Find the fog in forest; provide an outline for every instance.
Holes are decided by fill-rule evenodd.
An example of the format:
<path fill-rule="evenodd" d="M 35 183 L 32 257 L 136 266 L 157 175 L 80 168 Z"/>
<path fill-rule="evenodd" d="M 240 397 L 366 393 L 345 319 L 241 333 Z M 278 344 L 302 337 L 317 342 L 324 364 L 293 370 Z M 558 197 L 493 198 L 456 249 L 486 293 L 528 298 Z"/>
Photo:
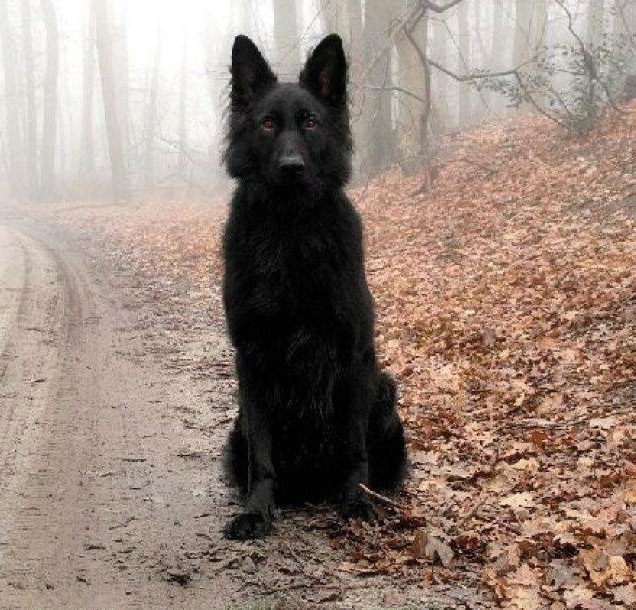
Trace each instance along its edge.
<path fill-rule="evenodd" d="M 0 609 L 227 610 L 622 610 L 636 606 L 636 0 L 0 0 Z M 306 64 L 302 88 L 279 87 L 249 40 L 238 38 L 230 77 L 233 44 L 238 34 L 250 36 L 281 81 L 295 81 Z M 343 48 L 349 65 L 345 98 Z"/>
<path fill-rule="evenodd" d="M 636 95 L 636 0 L 351 0 L 178 0 L 1 0 L 0 5 L 1 72 L 0 83 L 0 193 L 3 198 L 28 201 L 64 201 L 186 196 L 204 198 L 227 192 L 229 183 L 221 166 L 229 80 L 229 62 L 233 37 L 240 32 L 252 37 L 282 80 L 295 80 L 306 54 L 328 32 L 341 34 L 350 62 L 349 92 L 355 148 L 355 181 L 365 181 L 395 164 L 408 172 L 423 170 L 434 180 L 436 151 L 442 138 L 475 125 L 523 112 L 546 116 L 569 131 L 583 135 L 605 110 Z"/>

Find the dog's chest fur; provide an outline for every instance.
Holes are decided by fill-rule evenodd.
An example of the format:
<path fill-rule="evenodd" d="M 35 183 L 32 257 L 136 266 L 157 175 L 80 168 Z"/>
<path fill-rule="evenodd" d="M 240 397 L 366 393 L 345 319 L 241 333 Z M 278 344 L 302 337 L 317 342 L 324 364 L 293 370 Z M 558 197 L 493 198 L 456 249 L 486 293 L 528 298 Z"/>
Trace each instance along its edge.
<path fill-rule="evenodd" d="M 253 205 L 236 210 L 232 232 L 226 236 L 227 279 L 226 288 L 230 299 L 233 292 L 240 293 L 245 315 L 261 316 L 273 324 L 283 319 L 289 340 L 297 343 L 297 328 L 320 330 L 328 334 L 331 326 L 346 323 L 347 319 L 355 316 L 352 306 L 362 298 L 356 274 L 356 232 L 345 212 L 339 208 L 340 202 L 329 201 L 315 207 L 311 212 L 295 210 L 296 201 L 289 203 L 289 212 L 262 210 Z"/>

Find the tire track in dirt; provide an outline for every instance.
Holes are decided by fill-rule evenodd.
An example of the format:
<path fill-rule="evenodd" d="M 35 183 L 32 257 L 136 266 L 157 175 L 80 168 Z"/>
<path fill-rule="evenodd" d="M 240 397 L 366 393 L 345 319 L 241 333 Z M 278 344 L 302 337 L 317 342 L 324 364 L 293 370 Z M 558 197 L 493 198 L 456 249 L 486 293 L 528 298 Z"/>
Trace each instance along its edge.
<path fill-rule="evenodd" d="M 193 577 L 191 572 L 178 565 L 183 558 L 175 548 L 188 546 L 176 536 L 175 523 L 188 517 L 202 502 L 192 502 L 191 483 L 201 484 L 203 500 L 208 473 L 202 464 L 197 482 L 190 472 L 179 481 L 179 456 L 184 434 L 175 435 L 173 420 L 156 408 L 177 401 L 163 373 L 155 367 L 139 364 L 143 347 L 129 320 L 121 319 L 103 292 L 102 279 L 92 278 L 73 252 L 28 227 L 4 229 L 3 244 L 23 252 L 22 259 L 13 261 L 14 278 L 24 275 L 21 287 L 16 279 L 9 288 L 20 290 L 19 303 L 8 324 L 2 362 L 0 469 L 2 502 L 0 506 L 0 608 L 161 608 L 167 600 L 193 596 L 170 580 Z M 216 594 L 222 604 L 233 588 L 225 586 L 226 594 Z M 223 578 L 205 588 L 215 591 Z M 183 600 L 182 607 L 198 607 Z"/>

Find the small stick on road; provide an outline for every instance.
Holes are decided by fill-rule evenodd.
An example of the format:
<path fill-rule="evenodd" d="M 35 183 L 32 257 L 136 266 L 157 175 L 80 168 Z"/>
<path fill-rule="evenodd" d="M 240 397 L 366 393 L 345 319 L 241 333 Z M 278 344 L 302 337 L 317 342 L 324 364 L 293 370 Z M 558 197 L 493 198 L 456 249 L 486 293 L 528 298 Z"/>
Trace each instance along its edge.
<path fill-rule="evenodd" d="M 365 485 L 361 483 L 359 485 L 360 489 L 368 495 L 373 498 L 397 509 L 401 511 L 405 511 L 405 507 L 399 503 L 396 502 L 387 497 L 380 494 L 372 490 Z"/>

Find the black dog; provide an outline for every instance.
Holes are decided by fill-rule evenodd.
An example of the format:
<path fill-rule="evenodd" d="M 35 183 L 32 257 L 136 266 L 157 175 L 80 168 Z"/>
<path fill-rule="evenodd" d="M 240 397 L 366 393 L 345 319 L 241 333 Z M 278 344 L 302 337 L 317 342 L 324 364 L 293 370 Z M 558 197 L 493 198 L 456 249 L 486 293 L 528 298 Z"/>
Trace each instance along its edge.
<path fill-rule="evenodd" d="M 365 278 L 360 219 L 342 190 L 350 175 L 351 143 L 346 96 L 346 63 L 340 38 L 331 34 L 318 45 L 302 70 L 298 84 L 281 84 L 249 37 L 237 36 L 232 50 L 230 123 L 226 161 L 229 174 L 238 180 L 224 237 L 224 300 L 230 335 L 236 351 L 240 407 L 238 419 L 230 437 L 229 466 L 235 481 L 247 491 L 245 511 L 227 525 L 226 536 L 237 539 L 260 537 L 270 532 L 275 498 L 279 503 L 340 497 L 343 516 L 369 519 L 375 515 L 359 484 L 368 484 L 377 489 L 390 489 L 401 482 L 407 460 L 402 426 L 395 409 L 395 383 L 378 369 L 375 353 L 373 303 Z"/>

